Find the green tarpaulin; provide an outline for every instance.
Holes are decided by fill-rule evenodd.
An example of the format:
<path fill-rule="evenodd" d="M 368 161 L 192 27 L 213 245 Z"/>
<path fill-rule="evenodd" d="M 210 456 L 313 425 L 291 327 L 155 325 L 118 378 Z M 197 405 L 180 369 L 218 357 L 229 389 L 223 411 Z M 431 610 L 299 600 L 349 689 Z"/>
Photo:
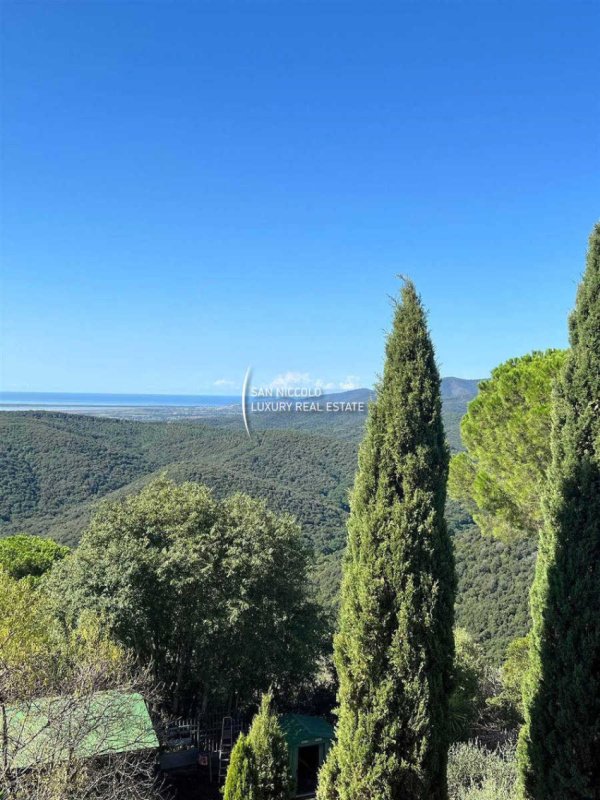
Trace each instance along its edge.
<path fill-rule="evenodd" d="M 7 731 L 7 736 L 0 736 L 0 754 L 6 747 L 10 769 L 24 769 L 77 759 L 81 759 L 153 749 L 159 745 L 144 699 L 139 693 L 127 694 L 116 691 L 105 691 L 82 697 L 66 696 L 38 699 L 28 702 L 0 708 L 0 730 Z"/>

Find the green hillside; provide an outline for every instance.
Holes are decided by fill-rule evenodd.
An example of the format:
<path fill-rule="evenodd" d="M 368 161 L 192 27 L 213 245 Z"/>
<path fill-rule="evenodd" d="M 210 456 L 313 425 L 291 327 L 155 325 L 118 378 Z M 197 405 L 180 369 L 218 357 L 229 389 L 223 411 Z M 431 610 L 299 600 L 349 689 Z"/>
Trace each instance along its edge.
<path fill-rule="evenodd" d="M 130 491 L 165 470 L 172 478 L 205 481 L 219 496 L 240 490 L 265 498 L 275 508 L 295 514 L 302 522 L 307 538 L 325 552 L 340 548 L 343 541 L 348 486 L 352 478 L 356 459 L 356 445 L 350 442 L 290 431 L 263 431 L 248 439 L 245 433 L 190 423 L 134 422 L 46 412 L 6 412 L 0 414 L 0 532 L 4 535 L 20 531 L 50 536 L 74 545 L 87 522 L 94 503 L 112 493 Z"/>
<path fill-rule="evenodd" d="M 274 510 L 289 512 L 298 518 L 308 545 L 314 550 L 316 589 L 325 605 L 335 606 L 344 541 L 348 491 L 354 478 L 358 444 L 364 423 L 364 414 L 295 414 L 284 429 L 278 415 L 264 415 L 250 440 L 236 420 L 208 419 L 204 422 L 142 422 L 51 412 L 0 412 L 0 535 L 23 532 L 48 536 L 71 545 L 76 544 L 97 502 L 106 497 L 116 497 L 135 490 L 163 471 L 177 481 L 192 480 L 207 484 L 221 497 L 239 490 L 267 500 Z M 482 538 L 468 517 L 457 504 L 449 503 L 448 518 L 454 534 L 459 585 L 458 622 L 473 632 L 496 661 L 500 658 L 509 639 L 524 632 L 527 621 L 527 592 L 533 568 L 533 547 L 523 542 L 508 546 Z M 474 389 L 463 382 L 445 389 L 444 414 L 448 438 L 455 448 L 459 441 L 458 424 Z M 336 422 L 331 428 L 324 428 L 326 422 Z"/>

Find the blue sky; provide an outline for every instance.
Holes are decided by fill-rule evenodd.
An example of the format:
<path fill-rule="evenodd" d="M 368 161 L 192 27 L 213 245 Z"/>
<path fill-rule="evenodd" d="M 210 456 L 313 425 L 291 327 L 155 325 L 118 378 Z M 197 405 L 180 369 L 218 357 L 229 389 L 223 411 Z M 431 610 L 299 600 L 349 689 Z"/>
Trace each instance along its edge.
<path fill-rule="evenodd" d="M 398 292 L 397 272 L 412 276 L 426 304 L 442 374 L 479 378 L 507 357 L 566 343 L 566 319 L 584 263 L 587 234 L 600 215 L 600 47 L 600 2 L 334 2 L 254 1 L 3 3 L 2 272 L 2 389 L 9 390 L 198 393 L 235 391 L 252 364 L 257 385 L 291 372 L 334 386 L 370 384 L 381 368 L 384 336 L 391 319 L 389 296 Z"/>

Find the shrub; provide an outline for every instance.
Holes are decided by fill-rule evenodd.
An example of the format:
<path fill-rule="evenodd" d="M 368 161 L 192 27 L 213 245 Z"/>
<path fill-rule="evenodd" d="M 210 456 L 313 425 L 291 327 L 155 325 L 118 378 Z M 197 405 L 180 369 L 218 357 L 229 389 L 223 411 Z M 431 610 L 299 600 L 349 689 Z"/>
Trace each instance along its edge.
<path fill-rule="evenodd" d="M 248 743 L 253 753 L 256 771 L 257 792 L 256 796 L 257 800 L 287 800 L 291 797 L 292 781 L 289 766 L 289 757 L 287 743 L 276 716 L 272 708 L 272 699 L 270 695 L 263 695 L 260 708 L 253 721 L 248 737 Z"/>
<path fill-rule="evenodd" d="M 224 800 L 257 800 L 257 781 L 255 760 L 253 750 L 246 736 L 242 734 L 238 739 L 233 749 L 224 788 Z"/>
<path fill-rule="evenodd" d="M 449 800 L 514 800 L 516 781 L 516 772 L 515 749 L 513 745 L 505 745 L 493 751 L 488 750 L 476 742 L 454 744 L 449 750 L 448 776 Z"/>

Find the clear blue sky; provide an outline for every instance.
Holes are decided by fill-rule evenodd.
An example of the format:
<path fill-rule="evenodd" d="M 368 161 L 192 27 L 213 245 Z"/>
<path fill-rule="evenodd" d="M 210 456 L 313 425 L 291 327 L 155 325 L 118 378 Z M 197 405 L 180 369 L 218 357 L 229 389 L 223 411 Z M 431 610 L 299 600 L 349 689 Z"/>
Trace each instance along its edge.
<path fill-rule="evenodd" d="M 2 386 L 3 390 L 226 393 L 238 387 L 249 363 L 263 384 L 281 373 L 298 372 L 335 385 L 370 384 L 379 370 L 399 272 L 413 277 L 427 307 L 442 374 L 478 378 L 507 357 L 566 343 L 566 319 L 583 266 L 587 235 L 600 214 L 600 2 L 411 2 L 343 1 L 53 2 L 3 2 Z"/>

